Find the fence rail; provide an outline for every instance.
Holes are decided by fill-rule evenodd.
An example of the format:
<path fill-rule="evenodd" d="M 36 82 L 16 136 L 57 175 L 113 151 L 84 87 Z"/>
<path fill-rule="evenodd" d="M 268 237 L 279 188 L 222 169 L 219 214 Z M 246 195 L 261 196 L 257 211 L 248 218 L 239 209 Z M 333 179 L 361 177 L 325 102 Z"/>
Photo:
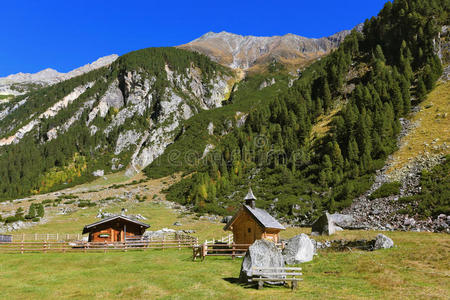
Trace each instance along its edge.
<path fill-rule="evenodd" d="M 24 233 L 22 234 L 14 234 L 10 235 L 11 242 L 45 241 L 63 242 L 64 241 L 78 241 L 82 239 L 83 235 L 74 233 Z M 168 232 L 162 236 L 152 237 L 147 238 L 150 239 L 164 239 L 168 240 L 173 239 L 177 240 L 180 239 L 195 240 L 196 238 L 192 236 L 186 234 L 182 234 L 174 232 Z M 139 238 L 141 239 L 145 239 L 145 237 L 139 236 L 133 237 L 127 237 L 133 239 Z M 1 240 L 1 234 L 0 237 Z"/>
<path fill-rule="evenodd" d="M 171 240 L 147 240 L 128 242 L 45 242 L 20 242 L 4 243 L 0 244 L 0 253 L 16 253 L 37 252 L 41 253 L 54 252 L 92 252 L 123 251 L 136 250 L 159 249 L 177 249 L 194 247 L 198 242 L 197 240 L 188 239 Z"/>
<path fill-rule="evenodd" d="M 12 242 L 12 236 L 10 235 L 6 235 L 0 234 L 0 243 L 8 243 Z"/>
<path fill-rule="evenodd" d="M 230 257 L 233 259 L 240 256 L 244 256 L 248 250 L 248 247 L 252 244 L 238 244 L 232 243 L 228 244 L 224 242 L 225 243 L 209 243 L 205 242 L 204 244 L 200 245 L 193 245 L 193 260 L 199 258 L 203 260 L 207 256 L 221 256 Z M 276 244 L 278 248 L 283 249 L 285 244 L 283 243 Z"/>
<path fill-rule="evenodd" d="M 81 240 L 83 234 L 65 233 L 25 233 L 23 234 L 13 234 L 12 237 L 12 242 L 31 241 L 70 241 Z"/>

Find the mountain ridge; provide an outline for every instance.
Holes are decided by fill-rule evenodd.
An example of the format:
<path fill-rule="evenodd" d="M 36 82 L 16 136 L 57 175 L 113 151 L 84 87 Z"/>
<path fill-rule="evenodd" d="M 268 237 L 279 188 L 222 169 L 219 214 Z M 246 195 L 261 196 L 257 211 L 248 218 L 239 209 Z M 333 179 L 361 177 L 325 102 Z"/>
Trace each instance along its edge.
<path fill-rule="evenodd" d="M 52 85 L 57 83 L 83 74 L 111 64 L 119 57 L 117 54 L 112 54 L 107 56 L 101 57 L 93 62 L 80 67 L 66 73 L 63 73 L 51 68 L 47 68 L 35 73 L 25 73 L 21 72 L 4 77 L 0 77 L 0 94 L 21 95 L 31 90 L 26 85 L 32 85 L 45 86 Z M 20 85 L 21 89 L 14 88 L 14 85 Z"/>
<path fill-rule="evenodd" d="M 234 69 L 240 69 L 247 70 L 266 65 L 274 60 L 289 65 L 297 66 L 306 64 L 328 53 L 337 47 L 352 30 L 344 30 L 327 37 L 317 38 L 309 38 L 290 33 L 284 35 L 266 36 L 240 35 L 224 31 L 216 33 L 211 31 L 188 43 L 176 47 L 188 50 L 199 52 L 208 56 L 214 61 Z M 354 29 L 362 32 L 363 24 L 359 24 Z"/>

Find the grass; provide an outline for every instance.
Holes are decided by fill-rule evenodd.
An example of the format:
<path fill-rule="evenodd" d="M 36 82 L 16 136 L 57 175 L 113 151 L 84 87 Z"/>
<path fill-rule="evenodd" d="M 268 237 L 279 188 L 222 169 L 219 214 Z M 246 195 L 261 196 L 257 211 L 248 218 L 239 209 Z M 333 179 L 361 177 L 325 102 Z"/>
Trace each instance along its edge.
<path fill-rule="evenodd" d="M 338 105 L 326 115 L 322 115 L 317 118 L 316 122 L 313 126 L 311 130 L 310 138 L 311 140 L 315 140 L 321 138 L 327 134 L 330 129 L 330 126 L 333 119 L 341 110 L 343 106 L 343 103 L 338 103 Z"/>
<path fill-rule="evenodd" d="M 0 289 L 5 299 L 186 299 L 366 299 L 448 299 L 449 295 L 450 258 L 449 254 L 450 238 L 444 234 L 394 232 L 389 234 L 397 244 L 397 248 L 372 252 L 355 251 L 341 252 L 323 251 L 311 262 L 302 264 L 304 279 L 295 292 L 283 287 L 267 287 L 262 290 L 256 290 L 252 285 L 243 285 L 236 283 L 242 259 L 233 259 L 208 257 L 205 261 L 191 261 L 191 250 L 154 250 L 143 252 L 111 253 L 23 254 L 0 255 Z M 377 232 L 339 232 L 338 237 L 373 237 Z"/>
<path fill-rule="evenodd" d="M 406 232 L 389 232 L 397 247 L 391 249 L 367 252 L 357 250 L 338 252 L 323 250 L 310 262 L 301 265 L 304 275 L 298 290 L 294 292 L 284 287 L 266 287 L 262 290 L 255 289 L 253 285 L 237 283 L 242 259 L 208 257 L 205 261 L 192 261 L 192 250 L 186 249 L 179 251 L 175 249 L 105 253 L 56 253 L 0 254 L 0 289 L 2 298 L 9 299 L 215 299 L 410 299 L 448 299 L 450 295 L 448 280 L 450 273 L 450 236 L 445 234 Z M 170 181 L 170 177 L 135 185 L 148 188 L 149 200 L 142 202 L 130 201 L 103 206 L 104 211 L 117 213 L 125 206 L 130 214 L 142 214 L 151 226 L 150 230 L 157 230 L 166 227 L 176 229 L 193 229 L 201 242 L 226 235 L 221 222 L 202 219 L 193 214 L 184 213 L 168 208 L 158 198 L 164 199 L 162 194 L 153 199 L 149 197 L 161 189 L 162 181 Z M 67 215 L 52 215 L 48 223 L 19 231 L 14 233 L 81 233 L 83 226 L 95 221 L 99 207 L 80 209 Z M 378 231 L 342 231 L 331 237 L 316 237 L 317 240 L 334 239 L 373 239 Z M 290 227 L 280 235 L 286 239 L 301 233 L 310 233 L 310 228 Z M 172 226 L 175 221 L 181 222 L 183 226 Z"/>
<path fill-rule="evenodd" d="M 409 160 L 427 152 L 431 154 L 450 154 L 450 147 L 442 148 L 443 143 L 450 144 L 450 82 L 439 82 L 436 88 L 428 95 L 427 99 L 420 104 L 420 111 L 415 114 L 411 117 L 411 123 L 419 125 L 406 136 L 402 139 L 402 143 L 398 151 L 393 154 L 392 163 L 387 173 L 394 172 L 407 164 Z"/>

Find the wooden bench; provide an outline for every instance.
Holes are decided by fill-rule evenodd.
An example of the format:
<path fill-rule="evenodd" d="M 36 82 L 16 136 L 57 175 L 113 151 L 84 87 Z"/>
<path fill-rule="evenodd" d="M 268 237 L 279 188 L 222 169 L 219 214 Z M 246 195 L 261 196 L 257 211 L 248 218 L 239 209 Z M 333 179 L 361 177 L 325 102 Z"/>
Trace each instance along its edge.
<path fill-rule="evenodd" d="M 298 281 L 302 281 L 302 279 L 297 277 L 302 276 L 301 268 L 293 267 L 266 268 L 252 267 L 252 281 L 258 282 L 258 289 L 262 289 L 265 282 L 285 282 L 286 284 L 291 281 L 291 286 L 292 290 L 297 289 Z"/>

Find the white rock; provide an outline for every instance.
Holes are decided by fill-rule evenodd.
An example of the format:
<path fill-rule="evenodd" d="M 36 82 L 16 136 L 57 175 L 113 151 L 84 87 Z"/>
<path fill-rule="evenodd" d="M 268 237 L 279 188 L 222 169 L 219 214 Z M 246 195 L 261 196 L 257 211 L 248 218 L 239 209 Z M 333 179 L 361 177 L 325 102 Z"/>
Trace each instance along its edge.
<path fill-rule="evenodd" d="M 376 238 L 375 243 L 374 250 L 383 249 L 393 248 L 394 244 L 393 240 L 386 236 L 382 234 L 378 234 Z"/>
<path fill-rule="evenodd" d="M 315 248 L 313 243 L 311 239 L 307 235 L 302 233 L 302 234 L 296 236 L 288 240 L 286 246 L 282 252 L 286 264 L 296 264 L 311 261 L 315 253 Z"/>

